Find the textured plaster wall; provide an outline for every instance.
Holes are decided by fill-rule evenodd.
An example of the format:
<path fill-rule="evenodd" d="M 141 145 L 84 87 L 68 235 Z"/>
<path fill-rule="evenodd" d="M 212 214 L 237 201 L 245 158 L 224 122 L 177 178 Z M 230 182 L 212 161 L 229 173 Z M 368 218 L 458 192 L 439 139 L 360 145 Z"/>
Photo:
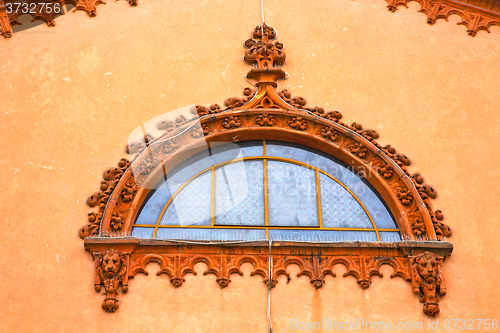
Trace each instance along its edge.
<path fill-rule="evenodd" d="M 162 113 L 191 104 L 223 103 L 224 98 L 241 95 L 248 67 L 242 63 L 243 43 L 260 20 L 259 1 L 191 1 L 141 0 L 135 9 L 124 1 L 98 6 L 98 17 L 90 18 L 82 11 L 59 18 L 55 29 L 43 25 L 17 33 L 11 40 L 0 40 L 0 178 L 1 182 L 0 281 L 0 332 L 266 332 L 267 291 L 260 277 L 249 277 L 250 266 L 245 266 L 246 277 L 233 276 L 230 286 L 221 291 L 213 276 L 187 276 L 185 285 L 175 290 L 165 276 L 155 277 L 157 266 L 149 265 L 150 276 L 139 275 L 130 282 L 130 292 L 120 298 L 120 309 L 113 315 L 101 310 L 102 296 L 93 290 L 92 261 L 77 234 L 87 217 L 86 198 L 98 189 L 103 170 L 118 163 L 129 133 L 143 122 Z M 415 3 L 390 14 L 383 0 L 273 1 L 266 1 L 266 21 L 275 27 L 288 55 L 284 68 L 291 77 L 280 85 L 316 105 L 343 112 L 346 122 L 356 121 L 381 133 L 380 143 L 390 143 L 413 160 L 412 171 L 420 171 L 440 195 L 434 205 L 445 213 L 446 222 L 452 227 L 455 250 L 444 266 L 449 294 L 441 300 L 440 322 L 447 318 L 500 318 L 498 219 L 500 126 L 499 112 L 500 50 L 500 28 L 469 38 L 455 16 L 430 27 Z M 343 266 L 336 266 L 337 278 L 327 277 L 326 285 L 317 292 L 306 277 L 296 278 L 297 267 L 291 267 L 292 279 L 288 284 L 283 276 L 272 293 L 272 315 L 275 332 L 288 332 L 290 318 L 300 321 L 365 319 L 373 321 L 428 321 L 408 283 L 399 278 L 390 279 L 391 267 L 383 267 L 384 278 L 374 277 L 372 287 L 363 291 L 352 277 L 342 278 Z"/>

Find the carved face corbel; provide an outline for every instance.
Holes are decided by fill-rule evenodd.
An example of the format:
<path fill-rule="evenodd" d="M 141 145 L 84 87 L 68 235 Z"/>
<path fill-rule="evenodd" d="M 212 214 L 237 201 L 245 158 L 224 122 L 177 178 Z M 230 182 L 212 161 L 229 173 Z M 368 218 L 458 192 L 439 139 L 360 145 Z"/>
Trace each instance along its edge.
<path fill-rule="evenodd" d="M 118 307 L 118 301 L 116 297 L 120 286 L 123 293 L 128 291 L 127 256 L 126 254 L 112 249 L 111 250 L 107 250 L 97 255 L 96 259 L 95 280 L 95 288 L 98 293 L 101 289 L 101 286 L 104 286 L 104 294 L 106 297 L 102 304 L 103 308 L 108 312 L 114 312 Z"/>
<path fill-rule="evenodd" d="M 420 295 L 420 301 L 424 303 L 424 313 L 430 316 L 434 316 L 439 313 L 438 296 L 443 296 L 446 294 L 446 290 L 444 286 L 442 271 L 442 262 L 444 258 L 433 253 L 429 252 L 426 252 L 411 258 L 412 272 L 412 281 L 414 293 Z"/>

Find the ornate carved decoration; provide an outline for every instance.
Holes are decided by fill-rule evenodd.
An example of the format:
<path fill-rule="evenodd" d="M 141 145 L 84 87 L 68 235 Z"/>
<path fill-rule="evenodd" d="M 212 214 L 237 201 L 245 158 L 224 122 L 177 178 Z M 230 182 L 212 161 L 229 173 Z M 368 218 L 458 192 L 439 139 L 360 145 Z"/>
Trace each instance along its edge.
<path fill-rule="evenodd" d="M 245 98 L 230 98 L 225 101 L 226 110 L 215 104 L 209 107 L 197 106 L 193 111 L 196 115 L 191 119 L 181 116 L 172 121 L 163 121 L 156 126 L 165 133 L 156 138 L 145 134 L 144 141 L 128 145 L 127 152 L 132 155 L 131 162 L 123 158 L 118 167 L 106 171 L 100 190 L 87 201 L 91 207 L 99 206 L 99 212 L 89 214 L 89 224 L 80 231 L 80 237 L 101 235 L 107 237 L 89 237 L 85 239 L 85 247 L 93 253 L 104 253 L 111 249 L 118 251 L 118 255 L 129 259 L 126 276 L 131 278 L 138 273 L 147 273 L 145 267 L 151 260 L 160 264 L 159 274 L 168 274 L 173 287 L 180 287 L 185 281 L 185 274 L 195 274 L 194 265 L 201 263 L 208 265 L 204 275 L 213 274 L 221 288 L 229 287 L 231 274 L 242 274 L 240 266 L 247 261 L 255 266 L 252 275 L 261 275 L 266 285 L 276 286 L 280 274 L 290 278 L 287 268 L 291 263 L 300 267 L 299 276 L 308 276 L 314 288 L 322 288 L 327 274 L 334 276 L 333 268 L 337 263 L 346 266 L 345 276 L 354 276 L 361 288 L 366 289 L 372 284 L 371 277 L 375 275 L 381 276 L 380 265 L 387 264 L 395 268 L 392 276 L 399 276 L 412 281 L 413 291 L 420 294 L 426 315 L 435 315 L 439 311 L 436 295 L 444 295 L 441 267 L 445 257 L 451 253 L 453 246 L 442 239 L 451 236 L 451 230 L 443 222 L 443 214 L 432 207 L 432 201 L 438 194 L 418 173 L 411 175 L 408 169 L 411 160 L 390 145 L 382 146 L 377 142 L 380 134 L 357 123 L 349 125 L 342 122 L 342 114 L 337 111 L 326 111 L 320 107 L 309 108 L 304 98 L 294 97 L 286 90 L 277 93 L 277 81 L 286 76 L 278 67 L 281 63 L 269 53 L 272 48 L 263 44 L 258 48 L 255 40 L 249 56 L 257 67 L 251 70 L 247 77 L 256 80 L 256 90 L 244 89 Z M 216 246 L 175 243 L 166 241 L 114 238 L 113 235 L 130 236 L 137 213 L 151 191 L 140 184 L 154 184 L 178 163 L 194 153 L 200 145 L 215 142 L 232 142 L 264 139 L 279 140 L 304 144 L 322 151 L 344 162 L 364 176 L 378 192 L 394 216 L 405 241 L 393 243 L 337 243 L 334 247 L 322 244 L 298 244 L 282 241 L 272 252 L 273 272 L 268 272 L 269 257 L 267 243 Z M 261 38 L 263 29 L 264 39 L 277 37 L 271 26 L 255 29 L 254 39 Z M 104 309 L 116 309 L 116 289 L 118 284 L 114 283 Z"/>
<path fill-rule="evenodd" d="M 103 213 L 109 198 L 123 174 L 131 164 L 127 159 L 121 159 L 117 168 L 108 169 L 103 175 L 103 179 L 101 182 L 100 191 L 95 193 L 90 197 L 88 198 L 87 203 L 90 207 L 99 207 L 98 213 L 90 212 L 88 218 L 88 224 L 80 229 L 79 235 L 82 239 L 89 236 L 97 235 L 101 222 Z M 124 190 L 127 194 L 125 195 L 130 195 L 128 192 L 131 186 L 134 188 L 132 196 L 137 192 L 137 188 L 134 184 L 134 179 L 132 178 L 120 188 L 120 193 L 122 196 Z M 132 201 L 132 197 L 127 197 L 128 202 Z"/>
<path fill-rule="evenodd" d="M 277 41 L 273 43 L 272 41 L 276 38 L 276 31 L 271 27 L 264 24 L 263 26 L 257 26 L 254 31 L 251 39 L 248 39 L 244 44 L 247 49 L 244 58 L 245 62 L 252 64 L 261 69 L 267 69 L 276 67 L 280 67 L 285 63 L 286 55 L 283 51 L 283 44 Z"/>
<path fill-rule="evenodd" d="M 412 285 L 414 293 L 420 295 L 419 300 L 424 303 L 423 312 L 430 316 L 434 316 L 438 314 L 440 310 L 438 304 L 438 296 L 442 296 L 446 295 L 446 291 L 442 274 L 442 265 L 443 257 L 439 256 L 434 253 L 426 252 L 411 258 L 412 274 Z"/>
<path fill-rule="evenodd" d="M 94 254 L 95 266 L 95 289 L 98 293 L 103 285 L 105 298 L 102 304 L 103 309 L 108 312 L 115 312 L 118 307 L 118 299 L 116 298 L 118 294 L 120 286 L 123 293 L 128 292 L 128 263 L 126 254 L 112 249 L 103 252 Z"/>
<path fill-rule="evenodd" d="M 295 117 L 290 120 L 289 120 L 288 124 L 291 128 L 302 131 L 307 130 L 308 126 L 307 122 L 301 117 Z"/>
<path fill-rule="evenodd" d="M 462 21 L 457 24 L 466 26 L 468 35 L 473 37 L 480 31 L 482 30 L 490 32 L 489 28 L 494 25 L 500 26 L 500 13 L 486 9 L 490 1 L 485 0 L 481 2 L 486 8 L 482 8 L 471 4 L 466 4 L 467 0 L 463 1 L 445 0 L 436 1 L 430 0 L 386 0 L 388 4 L 387 7 L 390 12 L 395 12 L 399 6 L 409 7 L 407 5 L 409 1 L 415 1 L 419 3 L 421 7 L 420 12 L 424 13 L 427 17 L 427 23 L 433 25 L 439 19 L 444 19 L 448 21 L 449 16 L 453 14 L 460 16 Z"/>
<path fill-rule="evenodd" d="M 404 205 L 409 206 L 410 206 L 413 201 L 413 196 L 411 192 L 407 189 L 403 188 L 397 188 L 396 191 L 398 198 Z"/>
<path fill-rule="evenodd" d="M 419 237 L 425 235 L 426 233 L 426 227 L 424 221 L 418 216 L 410 216 L 410 219 L 412 230 L 414 234 L 415 235 Z"/>
<path fill-rule="evenodd" d="M 234 129 L 240 127 L 242 124 L 239 118 L 234 116 L 228 116 L 230 117 L 225 118 L 222 124 L 223 127 L 227 129 Z"/>
<path fill-rule="evenodd" d="M 77 10 L 81 10 L 86 12 L 90 17 L 95 17 L 97 13 L 96 12 L 96 6 L 100 4 L 106 4 L 106 2 L 101 0 L 64 0 L 75 5 L 73 12 L 76 12 Z"/>
<path fill-rule="evenodd" d="M 484 0 L 467 3 L 469 1 L 445 0 L 438 1 L 428 0 L 386 0 L 388 11 L 395 12 L 399 6 L 407 7 L 408 1 L 417 1 L 421 7 L 419 11 L 427 15 L 427 23 L 433 25 L 439 18 L 448 21 L 449 16 L 453 14 L 460 16 L 462 20 L 457 24 L 466 26 L 468 35 L 474 36 L 481 30 L 490 32 L 489 28 L 495 25 L 500 27 L 500 13 L 497 7 L 495 11 L 490 9 L 492 0 Z M 270 68 L 283 66 L 286 56 L 283 50 L 283 44 L 276 42 L 272 42 L 276 37 L 276 31 L 265 24 L 264 29 L 256 27 L 251 38 L 245 42 L 246 51 L 244 59 L 247 63 L 252 64 L 259 68 Z M 7 13 L 5 6 L 6 0 L 0 0 L 0 34 L 9 39 L 13 35 L 12 25 L 19 24 L 17 12 Z M 63 7 L 66 3 L 75 5 L 73 12 L 80 10 L 84 11 L 91 17 L 95 17 L 97 13 L 96 8 L 98 4 L 107 4 L 101 0 L 47 0 L 46 3 L 58 3 Z M 56 26 L 54 18 L 59 14 L 42 10 L 35 10 L 35 14 L 29 13 L 33 18 L 32 22 L 39 20 L 46 22 L 47 26 L 52 27 Z M 225 105 L 229 108 L 236 108 L 247 102 L 244 98 L 230 98 L 225 101 Z M 132 6 L 138 6 L 138 0 L 125 0 Z M 22 2 L 31 3 L 26 0 L 16 2 Z M 66 14 L 63 10 L 60 15 Z"/>
<path fill-rule="evenodd" d="M 273 269 L 271 277 L 271 288 L 276 287 L 278 276 L 284 275 L 289 279 L 293 278 L 287 271 L 288 265 L 296 264 L 300 269 L 296 277 L 307 276 L 317 290 L 324 285 L 326 275 L 336 276 L 333 270 L 338 263 L 346 267 L 343 277 L 353 276 L 362 289 L 368 288 L 372 283 L 372 276 L 383 276 L 380 271 L 381 265 L 389 265 L 394 269 L 391 278 L 398 276 L 412 283 L 413 291 L 421 296 L 421 300 L 424 304 L 424 312 L 429 315 L 435 315 L 439 311 L 436 295 L 444 295 L 444 288 L 441 271 L 443 258 L 451 252 L 450 243 L 427 243 L 424 247 L 427 252 L 417 255 L 411 255 L 416 242 L 406 242 L 383 244 L 366 244 L 365 248 L 351 243 L 339 244 L 335 247 L 315 244 L 295 244 L 288 242 L 278 242 L 272 250 Z M 106 298 L 102 305 L 106 310 L 112 312 L 116 310 L 118 302 L 116 298 L 119 284 L 125 293 L 128 288 L 128 279 L 139 273 L 147 274 L 146 265 L 152 261 L 161 265 L 157 275 L 164 274 L 168 275 L 173 286 L 177 288 L 183 285 L 186 274 L 197 274 L 193 266 L 203 262 L 207 267 L 203 275 L 214 274 L 221 289 L 228 287 L 231 281 L 230 276 L 234 274 L 243 275 L 241 265 L 248 262 L 254 266 L 250 276 L 260 275 L 267 287 L 269 280 L 268 262 L 269 258 L 267 243 L 258 242 L 236 245 L 217 246 L 217 252 L 211 244 L 202 245 L 182 244 L 153 240 L 140 241 L 136 239 L 113 240 L 111 245 L 118 250 L 103 250 L 103 239 L 91 238 L 85 240 L 86 249 L 96 254 L 96 291 L 104 284 Z"/>
<path fill-rule="evenodd" d="M 330 140 L 330 141 L 334 142 L 338 141 L 339 137 L 338 138 L 338 133 L 334 128 L 330 127 L 325 127 L 320 130 L 320 135 Z"/>
<path fill-rule="evenodd" d="M 7 38 L 13 37 L 12 26 L 17 24 L 22 25 L 17 18 L 21 15 L 30 15 L 32 19 L 31 23 L 37 20 L 44 21 L 48 27 L 53 27 L 56 25 L 55 21 L 55 17 L 66 14 L 65 6 L 71 3 L 74 7 L 73 12 L 80 11 L 78 10 L 84 11 L 91 17 L 95 17 L 97 13 L 96 8 L 98 4 L 106 4 L 106 2 L 102 0 L 45 0 L 34 3 L 33 1 L 23 0 L 15 1 L 16 6 L 14 11 L 9 8 L 9 12 L 7 12 L 6 4 L 13 1 L 0 0 L 0 34 Z M 27 4 L 29 9 L 28 13 L 24 13 L 18 9 L 22 8 L 23 4 Z M 137 6 L 139 0 L 125 0 L 132 6 Z M 54 4 L 57 4 L 58 10 L 54 10 Z M 16 3 L 21 3 L 21 6 L 18 8 Z M 51 6 L 50 10 L 43 8 Z M 35 7 L 31 6 L 36 3 Z"/>
<path fill-rule="evenodd" d="M 266 126 L 275 126 L 277 125 L 277 121 L 276 120 L 272 115 L 267 114 L 263 114 L 258 116 L 255 122 L 257 125 L 265 127 Z"/>

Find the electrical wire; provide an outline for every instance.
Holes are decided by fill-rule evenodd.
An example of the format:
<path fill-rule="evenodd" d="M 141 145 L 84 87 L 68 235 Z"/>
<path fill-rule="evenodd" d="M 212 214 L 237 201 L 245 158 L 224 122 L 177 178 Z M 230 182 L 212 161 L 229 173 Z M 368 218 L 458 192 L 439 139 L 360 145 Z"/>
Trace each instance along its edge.
<path fill-rule="evenodd" d="M 272 240 L 269 240 L 268 261 L 268 298 L 267 311 L 268 329 L 269 327 L 268 333 L 273 333 L 271 315 L 271 292 L 273 279 L 273 271 L 272 248 Z"/>
<path fill-rule="evenodd" d="M 264 40 L 264 27 L 265 23 L 264 10 L 264 0 L 261 0 L 261 11 L 262 23 L 261 27 L 262 37 L 261 36 L 262 40 L 263 42 Z"/>
<path fill-rule="evenodd" d="M 265 23 L 264 12 L 264 0 L 261 0 L 261 11 L 262 21 L 263 25 Z"/>

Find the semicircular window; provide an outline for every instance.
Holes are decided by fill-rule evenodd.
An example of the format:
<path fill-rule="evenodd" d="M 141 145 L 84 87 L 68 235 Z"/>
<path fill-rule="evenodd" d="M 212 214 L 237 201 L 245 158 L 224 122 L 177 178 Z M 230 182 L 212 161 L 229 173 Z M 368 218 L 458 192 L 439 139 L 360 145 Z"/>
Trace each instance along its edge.
<path fill-rule="evenodd" d="M 336 159 L 314 149 L 290 143 L 274 141 L 249 141 L 223 144 L 197 154 L 179 164 L 158 183 L 145 200 L 135 221 L 132 233 L 134 237 L 153 239 L 200 240 L 265 240 L 320 242 L 356 241 L 387 241 L 392 242 L 401 240 L 400 233 L 389 210 L 365 179 Z"/>

